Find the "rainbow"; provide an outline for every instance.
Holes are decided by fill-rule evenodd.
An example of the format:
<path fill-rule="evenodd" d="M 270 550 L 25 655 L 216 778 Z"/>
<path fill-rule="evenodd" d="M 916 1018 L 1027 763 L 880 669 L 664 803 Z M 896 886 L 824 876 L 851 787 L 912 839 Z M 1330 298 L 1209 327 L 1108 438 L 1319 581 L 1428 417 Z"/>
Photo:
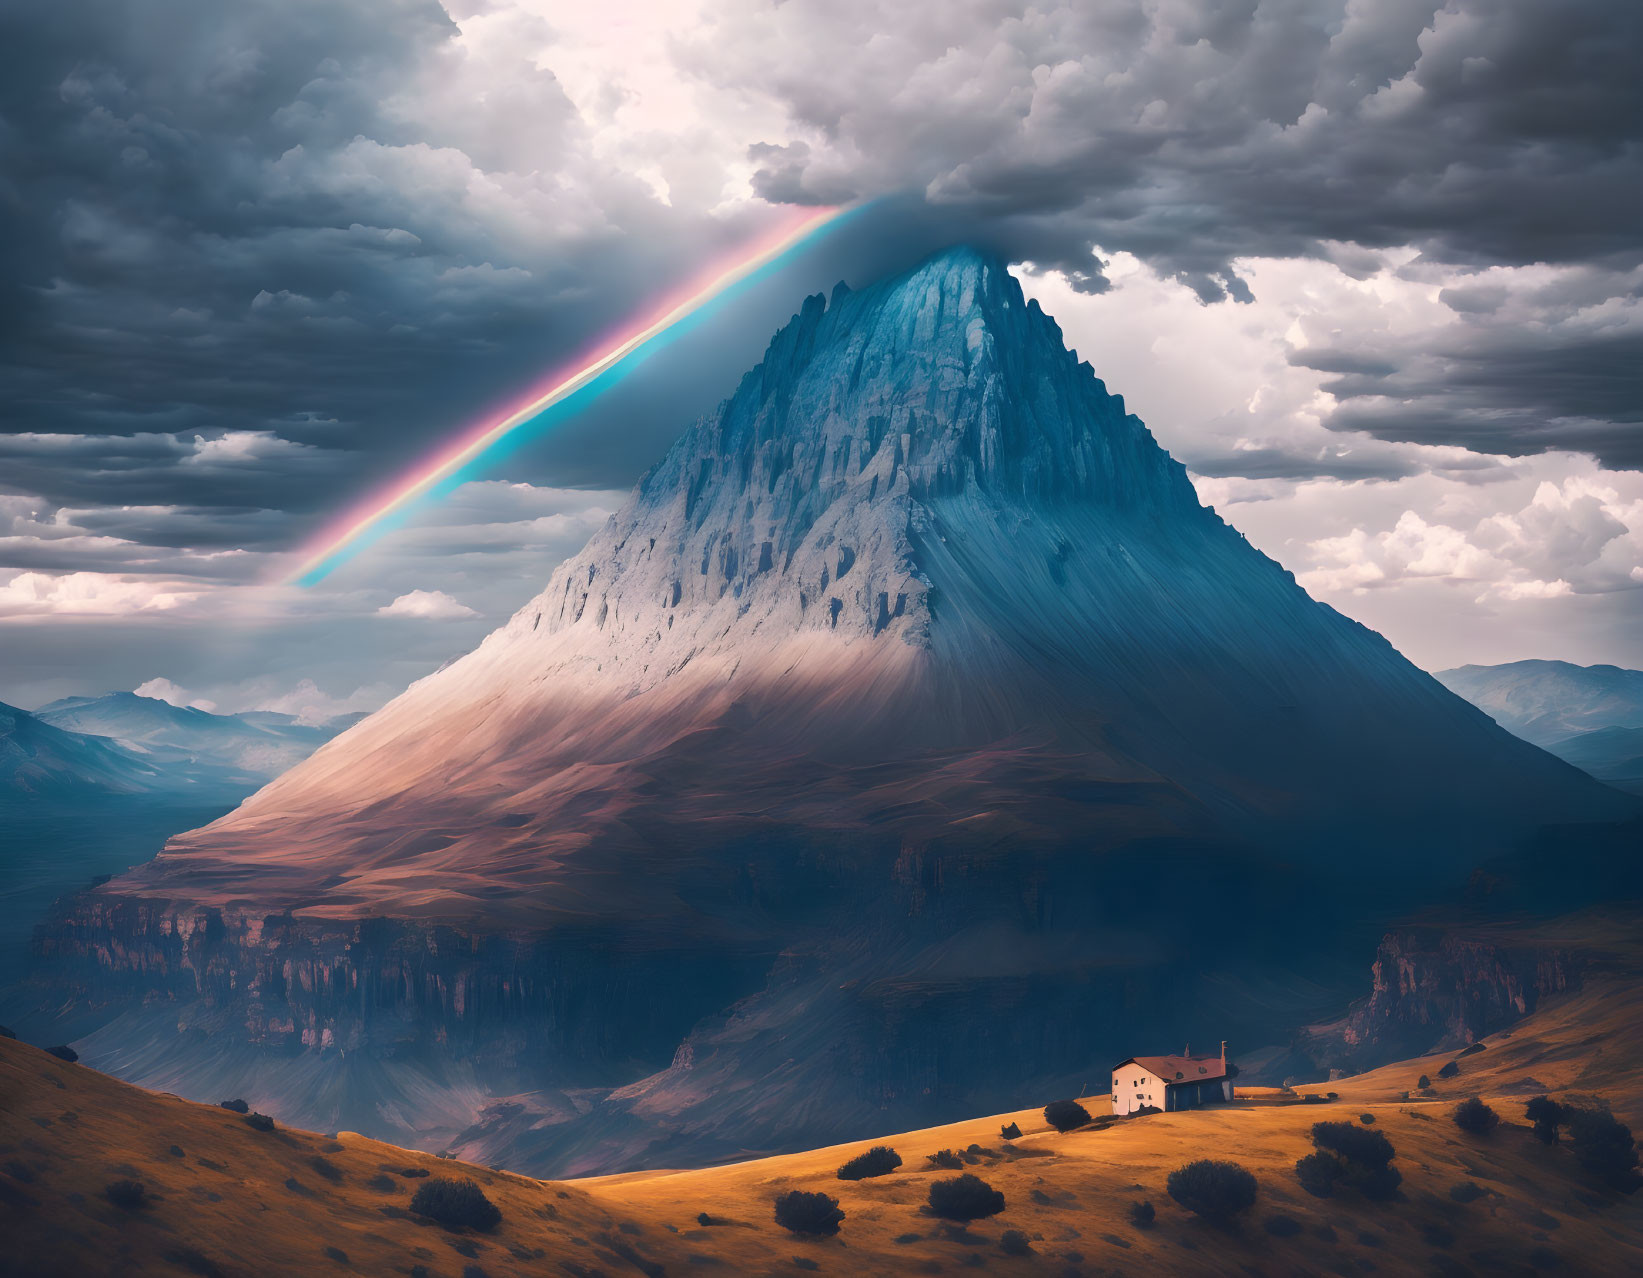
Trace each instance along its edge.
<path fill-rule="evenodd" d="M 548 409 L 591 387 L 628 358 L 723 295 L 779 261 L 848 211 L 846 207 L 794 209 L 752 243 L 741 246 L 728 261 L 722 259 L 600 344 L 570 368 L 562 368 L 528 392 L 521 402 L 466 429 L 428 458 L 330 523 L 294 556 L 295 563 L 281 578 L 281 583 L 308 586 L 319 581 L 405 517 L 417 502 L 455 487 L 461 476 L 516 432 L 541 418 Z"/>

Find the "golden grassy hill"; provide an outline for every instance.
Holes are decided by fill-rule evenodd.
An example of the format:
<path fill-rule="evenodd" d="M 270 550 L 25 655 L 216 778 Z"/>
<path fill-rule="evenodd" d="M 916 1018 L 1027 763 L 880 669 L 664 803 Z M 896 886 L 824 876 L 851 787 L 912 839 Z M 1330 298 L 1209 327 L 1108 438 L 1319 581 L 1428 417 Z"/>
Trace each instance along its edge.
<path fill-rule="evenodd" d="M 1037 1108 L 884 1138 L 906 1161 L 893 1175 L 841 1183 L 835 1168 L 873 1141 L 697 1171 L 640 1173 L 564 1183 L 547 1183 L 408 1151 L 345 1133 L 335 1140 L 302 1131 L 255 1132 L 239 1114 L 141 1090 L 13 1041 L 0 1040 L 0 1274 L 387 1274 L 443 1276 L 682 1274 L 908 1274 L 980 1270 L 1000 1274 L 1643 1274 L 1643 1192 L 1630 1198 L 1601 1189 L 1580 1170 L 1568 1145 L 1539 1145 L 1522 1122 L 1522 1099 L 1538 1092 L 1605 1094 L 1634 1123 L 1643 1093 L 1643 993 L 1614 981 L 1555 1002 L 1461 1061 L 1458 1079 L 1437 1079 L 1446 1056 L 1404 1063 L 1306 1091 L 1338 1091 L 1338 1100 L 1303 1104 L 1269 1090 L 1217 1109 L 1112 1122 L 1102 1101 L 1085 1102 L 1098 1121 L 1066 1135 L 1048 1130 Z M 1302 1191 L 1292 1170 L 1319 1119 L 1360 1121 L 1366 1113 L 1396 1146 L 1402 1199 L 1374 1204 L 1349 1192 L 1323 1200 Z M 1235 1234 L 1213 1228 L 1174 1205 L 1164 1188 L 1169 1171 L 1200 1156 L 1236 1160 L 1259 1179 L 1259 1200 Z M 1005 1194 L 1005 1212 L 967 1227 L 947 1227 L 923 1211 L 931 1182 L 958 1174 L 931 1166 L 925 1155 L 975 1146 L 970 1169 Z M 449 1231 L 408 1213 L 419 1170 L 476 1180 L 503 1215 L 494 1232 Z M 788 1234 L 771 1219 L 774 1196 L 793 1187 L 834 1194 L 847 1215 L 838 1236 L 811 1240 Z M 1507 1122 L 1487 1139 L 1465 1135 L 1448 1118 L 1456 1099 L 1478 1092 Z M 109 1203 L 103 1189 L 122 1177 L 142 1181 L 152 1201 L 134 1210 Z M 1145 1199 L 1158 1213 L 1150 1230 L 1130 1223 L 1129 1205 Z M 1026 1234 L 1031 1253 L 1009 1256 L 999 1245 L 1006 1229 Z M 1422 1072 L 1432 1076 L 1435 1095 L 1401 1101 Z M 1024 1134 L 1007 1144 L 999 1127 L 1013 1120 Z"/>

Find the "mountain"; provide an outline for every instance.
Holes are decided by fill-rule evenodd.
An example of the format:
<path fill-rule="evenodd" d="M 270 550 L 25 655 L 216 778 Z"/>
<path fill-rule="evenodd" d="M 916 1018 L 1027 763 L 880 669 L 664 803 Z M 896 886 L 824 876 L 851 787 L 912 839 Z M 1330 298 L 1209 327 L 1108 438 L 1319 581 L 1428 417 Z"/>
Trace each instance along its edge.
<path fill-rule="evenodd" d="M 54 797 L 71 798 L 92 794 L 136 794 L 166 787 L 171 782 L 161 768 L 113 742 L 64 730 L 28 712 L 0 703 L 0 802 L 14 802 Z"/>
<path fill-rule="evenodd" d="M 254 712 L 249 715 L 221 715 L 127 692 L 115 692 L 95 697 L 69 697 L 43 707 L 35 713 L 41 721 L 75 732 L 113 739 L 132 751 L 151 756 L 155 761 L 209 770 L 227 769 L 265 780 L 272 779 L 308 756 L 347 725 L 312 726 L 299 723 L 295 717 L 271 712 Z"/>
<path fill-rule="evenodd" d="M 1511 732 L 1542 747 L 1596 777 L 1637 793 L 1643 793 L 1643 672 L 1606 665 L 1584 667 L 1561 661 L 1529 660 L 1493 666 L 1470 665 L 1436 673 L 1437 680 L 1474 704 Z"/>
<path fill-rule="evenodd" d="M 212 825 L 175 838 L 156 860 L 79 898 L 40 945 L 51 978 L 82 1002 L 125 1011 L 84 1046 L 99 1067 L 196 1095 L 256 1080 L 296 1119 L 478 1150 L 538 1169 L 612 1168 L 827 1142 L 900 1120 L 984 1111 L 1025 1086 L 1068 1087 L 1132 1038 L 1273 1041 L 1333 1008 L 1384 921 L 1550 826 L 1627 819 L 1638 805 L 1511 735 L 1403 659 L 1383 638 L 1319 603 L 1198 500 L 1184 471 L 1064 345 L 1059 330 L 994 258 L 958 249 L 872 288 L 810 298 L 719 410 L 691 426 L 584 550 L 476 651 L 411 688 Z"/>

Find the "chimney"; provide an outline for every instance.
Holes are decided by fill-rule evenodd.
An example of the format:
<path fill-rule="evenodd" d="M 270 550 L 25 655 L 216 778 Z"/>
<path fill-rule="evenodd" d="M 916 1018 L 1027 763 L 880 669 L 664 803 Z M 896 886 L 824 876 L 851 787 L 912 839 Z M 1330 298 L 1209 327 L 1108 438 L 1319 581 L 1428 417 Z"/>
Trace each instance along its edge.
<path fill-rule="evenodd" d="M 1227 1058 L 1226 1041 L 1222 1040 L 1220 1044 L 1220 1059 L 1224 1067 Z"/>

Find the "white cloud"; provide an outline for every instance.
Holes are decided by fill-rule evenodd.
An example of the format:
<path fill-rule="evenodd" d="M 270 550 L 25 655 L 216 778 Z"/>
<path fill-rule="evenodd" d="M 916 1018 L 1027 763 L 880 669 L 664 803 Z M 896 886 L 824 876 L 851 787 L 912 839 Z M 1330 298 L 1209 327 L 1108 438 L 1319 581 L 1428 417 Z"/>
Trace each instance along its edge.
<path fill-rule="evenodd" d="M 380 615 L 444 620 L 477 616 L 476 612 L 442 591 L 417 589 L 402 595 L 377 610 Z"/>
<path fill-rule="evenodd" d="M 95 572 L 84 571 L 61 574 L 22 572 L 0 586 L 0 617 L 67 615 L 123 616 L 140 612 L 162 612 L 174 610 L 196 599 L 201 592 L 182 583 L 149 580 Z"/>
<path fill-rule="evenodd" d="M 208 699 L 199 698 L 168 679 L 161 677 L 147 680 L 132 691 L 138 696 L 161 700 L 178 707 L 193 708 L 211 712 L 217 709 L 216 703 Z"/>

